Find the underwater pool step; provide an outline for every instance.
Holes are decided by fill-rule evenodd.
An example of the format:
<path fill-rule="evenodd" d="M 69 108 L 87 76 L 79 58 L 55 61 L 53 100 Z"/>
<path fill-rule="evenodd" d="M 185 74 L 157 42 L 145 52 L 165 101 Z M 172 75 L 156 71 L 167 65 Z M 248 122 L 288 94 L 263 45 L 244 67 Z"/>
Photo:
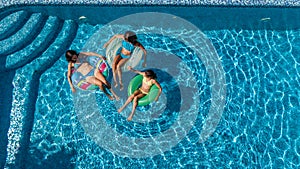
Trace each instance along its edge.
<path fill-rule="evenodd" d="M 0 71 L 2 70 L 1 68 L 5 69 L 6 70 L 12 69 L 16 69 L 23 66 L 27 64 L 36 58 L 43 54 L 43 53 L 52 43 L 58 35 L 61 30 L 63 25 L 63 21 L 56 17 L 54 17 L 50 16 L 47 21 L 40 33 L 32 42 L 32 43 L 20 50 L 8 56 L 7 57 L 5 67 L 6 68 L 0 67 Z"/>
<path fill-rule="evenodd" d="M 78 26 L 78 24 L 74 21 L 70 20 L 66 20 L 63 25 L 63 27 L 59 35 L 55 40 L 43 54 L 43 55 L 39 58 L 44 60 L 43 65 L 37 70 L 39 73 L 43 73 L 55 63 L 65 52 L 72 43 L 77 34 Z"/>
<path fill-rule="evenodd" d="M 32 131 L 34 115 L 35 111 L 35 106 L 39 90 L 39 86 L 40 80 L 41 75 L 56 63 L 59 58 L 65 53 L 66 49 L 70 46 L 77 34 L 78 26 L 76 22 L 69 20 L 64 21 L 63 27 L 55 40 L 40 57 L 38 57 L 28 64 L 21 68 L 16 71 L 16 75 L 14 81 L 14 83 L 18 84 L 18 88 L 14 91 L 13 95 L 15 102 L 13 102 L 12 109 L 10 116 L 10 125 L 8 134 L 7 157 L 5 167 L 12 168 L 21 168 L 25 163 L 24 158 L 27 154 L 28 147 L 30 143 L 30 137 L 31 133 L 27 131 Z M 20 83 L 26 74 L 27 80 L 26 78 L 27 83 Z"/>
<path fill-rule="evenodd" d="M 0 22 L 0 40 L 6 39 L 7 38 L 11 36 L 17 32 L 28 20 L 30 16 L 30 13 L 26 11 L 22 10 L 23 11 L 18 11 L 8 15 L 9 16 L 4 17 Z"/>
<path fill-rule="evenodd" d="M 23 48 L 32 41 L 33 41 L 42 29 L 48 18 L 40 13 L 35 13 L 31 15 L 29 19 L 24 25 L 21 29 L 11 36 L 4 40 L 0 41 L 0 56 L 7 55 L 11 54 Z"/>

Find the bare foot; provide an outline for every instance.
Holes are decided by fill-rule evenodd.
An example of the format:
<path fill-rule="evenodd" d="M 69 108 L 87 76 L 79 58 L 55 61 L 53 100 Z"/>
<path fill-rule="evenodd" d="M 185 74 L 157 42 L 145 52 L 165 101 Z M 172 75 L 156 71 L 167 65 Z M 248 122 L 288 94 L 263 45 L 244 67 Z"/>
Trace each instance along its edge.
<path fill-rule="evenodd" d="M 131 121 L 132 119 L 132 117 L 130 115 L 127 119 L 127 121 Z"/>
<path fill-rule="evenodd" d="M 115 101 L 119 101 L 120 99 L 121 98 L 116 95 L 113 97 L 117 100 Z"/>
<path fill-rule="evenodd" d="M 123 109 L 121 107 L 119 110 L 118 108 L 118 113 L 121 113 Z"/>
<path fill-rule="evenodd" d="M 110 95 L 108 95 L 108 98 L 111 100 L 115 100 L 113 99 L 115 98 Z"/>
<path fill-rule="evenodd" d="M 121 92 L 124 88 L 123 84 L 121 82 L 120 84 L 120 90 Z"/>
<path fill-rule="evenodd" d="M 118 86 L 118 85 L 115 81 L 114 83 L 114 87 L 117 88 Z"/>

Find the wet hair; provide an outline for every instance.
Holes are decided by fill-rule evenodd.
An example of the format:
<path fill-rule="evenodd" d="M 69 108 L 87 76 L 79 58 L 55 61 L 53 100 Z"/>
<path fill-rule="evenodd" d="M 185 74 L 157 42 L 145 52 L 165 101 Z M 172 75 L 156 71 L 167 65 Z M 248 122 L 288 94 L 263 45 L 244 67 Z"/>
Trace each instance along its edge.
<path fill-rule="evenodd" d="M 78 53 L 74 50 L 67 50 L 65 56 L 67 61 L 70 62 L 74 62 L 72 59 L 73 55 L 77 55 L 78 57 Z"/>
<path fill-rule="evenodd" d="M 152 79 L 156 79 L 157 77 L 154 71 L 152 70 L 146 70 L 145 72 L 145 76 L 151 78 Z"/>
<path fill-rule="evenodd" d="M 134 32 L 130 31 L 126 31 L 124 35 L 124 39 L 133 44 L 137 43 L 137 36 Z"/>

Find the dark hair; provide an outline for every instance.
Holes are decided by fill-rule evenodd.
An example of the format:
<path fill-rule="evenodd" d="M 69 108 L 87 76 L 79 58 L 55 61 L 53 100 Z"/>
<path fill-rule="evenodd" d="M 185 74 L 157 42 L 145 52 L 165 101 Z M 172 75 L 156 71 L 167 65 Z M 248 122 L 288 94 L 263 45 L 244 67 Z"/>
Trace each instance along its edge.
<path fill-rule="evenodd" d="M 154 71 L 152 70 L 146 70 L 145 72 L 145 76 L 151 78 L 152 79 L 156 79 L 157 77 Z"/>
<path fill-rule="evenodd" d="M 67 50 L 65 56 L 67 61 L 70 62 L 74 62 L 72 59 L 73 55 L 77 55 L 78 57 L 78 53 L 74 50 Z"/>
<path fill-rule="evenodd" d="M 137 43 L 137 36 L 134 32 L 130 31 L 126 31 L 124 35 L 124 39 L 128 41 L 133 44 Z"/>

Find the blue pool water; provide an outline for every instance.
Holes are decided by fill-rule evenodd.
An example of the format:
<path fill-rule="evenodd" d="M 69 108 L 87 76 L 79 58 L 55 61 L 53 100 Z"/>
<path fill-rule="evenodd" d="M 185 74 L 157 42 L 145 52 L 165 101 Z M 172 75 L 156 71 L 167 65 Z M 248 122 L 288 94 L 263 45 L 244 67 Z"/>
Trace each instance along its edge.
<path fill-rule="evenodd" d="M 89 16 L 95 13 L 94 9 L 87 13 L 74 13 L 73 17 L 66 14 L 55 14 L 55 9 L 47 8 L 48 12 L 41 15 L 39 9 L 30 9 L 10 14 L 2 12 L 1 30 L 1 79 L 5 79 L 5 84 L 11 84 L 1 88 L 6 91 L 1 108 L 5 114 L 2 118 L 1 127 L 6 132 L 0 135 L 6 138 L 1 144 L 1 167 L 10 168 L 185 168 L 299 168 L 300 160 L 299 90 L 300 52 L 300 30 L 297 24 L 290 23 L 283 17 L 278 18 L 284 25 L 279 24 L 265 15 L 266 11 L 238 24 L 235 19 L 223 24 L 218 18 L 234 18 L 231 14 L 216 16 L 210 16 L 209 12 L 214 13 L 215 9 L 206 8 L 206 17 L 184 14 L 167 8 L 156 11 L 155 7 L 151 9 L 140 9 L 135 12 L 157 11 L 173 15 L 158 15 L 164 17 L 150 28 L 146 18 L 143 26 L 139 27 L 140 22 L 136 22 L 136 27 L 122 22 L 122 12 L 110 16 L 103 20 Z M 100 92 L 86 92 L 79 90 L 73 95 L 66 78 L 67 63 L 63 55 L 67 49 L 84 50 L 91 50 L 104 54 L 102 46 L 117 30 L 122 34 L 126 29 L 133 29 L 137 32 L 140 41 L 148 51 L 148 67 L 154 69 L 163 88 L 163 93 L 158 102 L 138 109 L 132 122 L 126 121 L 131 105 L 120 114 L 116 111 L 126 99 L 126 91 L 116 91 L 121 98 L 119 102 L 109 100 Z M 134 73 L 124 72 L 124 84 L 127 85 Z M 212 107 L 221 112 L 213 117 L 209 125 Z M 275 12 L 272 16 L 288 16 L 293 15 L 287 11 L 283 14 Z M 86 14 L 87 19 L 77 20 L 81 14 Z M 31 25 L 38 21 L 42 23 L 39 28 Z M 10 28 L 13 23 L 21 23 L 15 28 Z M 197 26 L 202 31 L 197 31 L 190 22 Z M 212 133 L 202 138 L 204 131 Z M 168 25 L 169 19 L 177 21 Z M 162 29 L 166 24 L 171 29 Z M 35 29 L 27 35 L 28 29 Z M 179 16 L 185 18 L 180 21 Z M 182 10 L 193 10 L 186 8 Z"/>

